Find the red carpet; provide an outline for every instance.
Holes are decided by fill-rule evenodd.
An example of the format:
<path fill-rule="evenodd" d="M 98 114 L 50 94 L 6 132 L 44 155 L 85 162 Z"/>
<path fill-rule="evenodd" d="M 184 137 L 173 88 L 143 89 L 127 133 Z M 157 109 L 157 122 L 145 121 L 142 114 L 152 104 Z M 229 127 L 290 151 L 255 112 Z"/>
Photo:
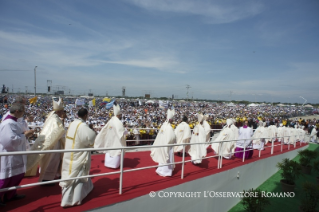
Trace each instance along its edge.
<path fill-rule="evenodd" d="M 161 177 L 156 174 L 154 168 L 138 171 L 129 172 L 123 174 L 123 194 L 119 196 L 119 174 L 92 178 L 94 185 L 94 190 L 83 200 L 82 205 L 63 209 L 60 207 L 61 195 L 61 188 L 57 185 L 50 187 L 45 187 L 39 186 L 21 189 L 17 190 L 19 194 L 25 194 L 27 198 L 7 203 L 6 207 L 0 208 L 1 211 L 21 211 L 25 212 L 30 211 L 83 211 L 108 205 L 135 198 L 147 194 L 151 191 L 156 191 L 160 190 L 211 175 L 262 159 L 273 156 L 270 154 L 271 148 L 266 148 L 266 150 L 262 151 L 261 158 L 257 157 L 259 152 L 255 150 L 252 158 L 247 160 L 243 164 L 242 159 L 234 158 L 230 160 L 223 159 L 223 165 L 222 169 L 217 169 L 217 158 L 204 159 L 200 166 L 195 166 L 189 162 L 185 164 L 184 175 L 184 180 L 181 179 L 181 164 L 177 164 L 172 177 Z M 125 154 L 124 165 L 124 170 L 141 167 L 156 165 L 151 159 L 149 150 L 146 152 L 133 152 Z M 91 174 L 110 172 L 115 171 L 104 167 L 104 154 L 92 156 Z M 38 177 L 29 177 L 23 179 L 22 184 L 27 184 L 37 182 Z M 274 155 L 281 154 L 280 145 L 274 148 Z M 213 155 L 212 149 L 208 148 L 208 157 Z M 181 157 L 175 155 L 175 161 L 182 161 Z M 284 152 L 289 151 L 287 145 L 284 145 Z M 290 151 L 295 149 L 291 144 Z M 300 148 L 299 142 L 295 148 Z M 187 155 L 186 160 L 191 159 Z"/>

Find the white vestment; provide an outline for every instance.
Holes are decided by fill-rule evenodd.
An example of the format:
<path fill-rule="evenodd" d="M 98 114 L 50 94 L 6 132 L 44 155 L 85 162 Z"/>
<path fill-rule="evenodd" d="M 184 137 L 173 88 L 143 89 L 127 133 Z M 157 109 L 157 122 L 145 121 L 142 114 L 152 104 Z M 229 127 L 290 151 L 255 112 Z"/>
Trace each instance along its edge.
<path fill-rule="evenodd" d="M 207 153 L 207 148 L 205 144 L 199 144 L 197 145 L 190 145 L 190 148 L 188 152 L 192 159 L 194 164 L 199 164 L 202 162 L 202 158 L 206 157 Z M 198 124 L 194 127 L 192 136 L 190 142 L 191 143 L 205 143 L 206 141 L 206 133 L 204 127 L 200 124 Z"/>
<path fill-rule="evenodd" d="M 289 128 L 290 133 L 289 142 L 291 144 L 295 144 L 296 140 L 296 136 L 297 132 L 296 129 L 292 128 Z"/>
<path fill-rule="evenodd" d="M 253 137 L 253 149 L 264 150 L 265 138 L 268 138 L 268 131 L 265 127 L 261 126 L 259 126 L 255 131 L 252 137 Z"/>
<path fill-rule="evenodd" d="M 239 139 L 236 143 L 236 147 L 245 148 L 250 147 L 250 146 L 252 142 L 251 137 L 253 136 L 253 132 L 252 128 L 248 127 L 247 128 L 241 127 L 239 130 L 239 134 L 238 139 Z"/>
<path fill-rule="evenodd" d="M 277 127 L 273 125 L 270 125 L 268 128 L 268 133 L 269 139 L 266 139 L 266 143 L 264 144 L 267 144 L 269 140 L 270 141 L 275 141 L 276 139 L 277 131 Z"/>
<path fill-rule="evenodd" d="M 168 121 L 165 121 L 161 127 L 153 144 L 153 146 L 157 146 L 170 144 L 174 144 L 176 141 L 176 137 L 173 129 L 171 125 Z M 156 162 L 160 164 L 158 165 L 163 165 L 174 162 L 173 147 L 160 147 L 156 148 L 152 148 L 151 150 L 151 154 L 150 155 L 154 162 Z M 156 172 L 161 176 L 172 176 L 173 171 L 175 166 L 172 164 L 173 165 L 162 166 L 157 168 Z"/>
<path fill-rule="evenodd" d="M 207 121 L 205 119 L 202 124 L 202 125 L 204 128 L 206 136 L 206 142 L 210 142 L 210 136 L 211 128 Z M 207 144 L 206 147 L 207 148 L 210 144 Z"/>
<path fill-rule="evenodd" d="M 22 129 L 23 133 L 24 132 L 29 130 L 29 128 L 27 123 L 22 117 L 17 119 L 17 123 L 19 124 L 21 129 Z M 30 145 L 28 139 L 25 139 L 26 145 L 26 149 L 27 151 L 30 150 Z M 10 113 L 10 111 L 8 111 L 2 118 L 2 122 Z"/>
<path fill-rule="evenodd" d="M 284 144 L 288 144 L 289 143 L 290 135 L 290 128 L 288 128 L 284 126 L 283 127 L 282 131 L 283 135 L 283 138 Z"/>
<path fill-rule="evenodd" d="M 91 155 L 90 150 L 86 152 L 68 152 L 64 153 L 62 165 L 62 172 L 61 179 L 67 179 L 75 177 L 79 177 L 89 175 L 91 164 Z M 62 194 L 61 207 L 65 207 L 77 205 L 80 205 L 82 201 L 94 187 L 90 178 L 84 178 L 75 180 L 63 181 L 59 184 L 62 188 Z M 65 149 L 75 149 L 92 148 L 93 146 L 96 135 L 94 131 L 82 120 L 74 120 L 70 125 L 67 132 L 66 136 Z"/>
<path fill-rule="evenodd" d="M 317 142 L 317 132 L 316 128 L 313 128 L 310 135 L 310 141 L 313 142 Z"/>
<path fill-rule="evenodd" d="M 189 143 L 191 138 L 191 130 L 188 124 L 184 122 L 182 122 L 176 127 L 175 131 L 176 139 L 176 143 L 179 144 L 185 143 Z M 182 152 L 183 150 L 183 146 L 175 146 L 174 148 L 174 152 Z M 185 145 L 185 153 L 187 153 L 190 147 L 189 145 Z"/>
<path fill-rule="evenodd" d="M 65 130 L 62 121 L 54 111 L 48 115 L 40 134 L 39 135 L 34 144 L 31 148 L 31 151 L 41 151 L 50 150 L 63 149 L 65 140 L 64 133 L 65 135 Z M 53 180 L 56 176 L 60 174 L 60 170 L 59 169 L 62 158 L 63 153 L 52 153 L 48 154 L 32 154 L 27 156 L 27 170 L 29 170 L 40 164 L 40 172 L 39 181 L 46 180 Z"/>
<path fill-rule="evenodd" d="M 233 140 L 237 139 L 235 134 L 234 133 L 234 132 L 239 130 L 234 128 L 233 128 L 226 126 L 219 134 L 218 136 L 211 145 L 211 147 L 214 151 L 217 154 L 221 154 L 224 158 L 229 159 L 231 158 L 232 154 L 234 151 L 234 149 L 236 141 L 232 141 L 220 143 L 218 142 L 223 141 Z"/>
<path fill-rule="evenodd" d="M 115 116 L 113 116 L 106 125 L 102 128 L 100 132 L 97 136 L 95 140 L 94 148 L 115 148 L 126 147 L 125 129 L 121 121 Z M 105 160 L 104 164 L 106 167 L 113 168 L 118 168 L 120 165 L 120 161 L 121 149 L 117 150 L 112 150 L 102 151 L 107 154 L 105 154 Z"/>
<path fill-rule="evenodd" d="M 0 152 L 26 151 L 25 141 L 26 139 L 25 135 L 24 135 L 19 123 L 11 119 L 7 119 L 0 124 Z M 12 177 L 26 172 L 26 155 L 11 155 L 9 156 L 0 156 L 0 179 L 4 179 Z"/>

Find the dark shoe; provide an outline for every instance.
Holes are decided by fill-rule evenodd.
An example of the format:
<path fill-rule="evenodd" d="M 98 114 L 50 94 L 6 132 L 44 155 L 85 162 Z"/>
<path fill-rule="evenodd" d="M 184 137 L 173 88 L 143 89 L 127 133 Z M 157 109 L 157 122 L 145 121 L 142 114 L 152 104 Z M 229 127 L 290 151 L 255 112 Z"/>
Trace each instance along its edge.
<path fill-rule="evenodd" d="M 0 207 L 3 207 L 7 205 L 3 202 L 1 201 L 0 201 Z"/>
<path fill-rule="evenodd" d="M 9 201 L 18 200 L 22 199 L 26 197 L 26 195 L 22 194 L 18 195 L 17 193 L 14 197 L 9 200 Z"/>
<path fill-rule="evenodd" d="M 7 199 L 6 194 L 4 197 L 4 201 L 5 203 L 11 201 L 13 201 L 25 198 L 26 195 L 21 194 L 21 195 L 16 194 L 15 196 L 10 199 Z"/>

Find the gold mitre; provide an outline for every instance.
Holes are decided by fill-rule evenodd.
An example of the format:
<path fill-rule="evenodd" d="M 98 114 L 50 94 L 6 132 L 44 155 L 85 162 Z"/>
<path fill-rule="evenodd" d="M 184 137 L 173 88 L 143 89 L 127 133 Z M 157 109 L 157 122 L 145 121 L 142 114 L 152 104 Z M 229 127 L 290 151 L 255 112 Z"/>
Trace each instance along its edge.
<path fill-rule="evenodd" d="M 53 110 L 55 111 L 59 111 L 64 109 L 63 102 L 63 101 L 59 96 L 59 100 L 57 103 L 53 98 Z"/>

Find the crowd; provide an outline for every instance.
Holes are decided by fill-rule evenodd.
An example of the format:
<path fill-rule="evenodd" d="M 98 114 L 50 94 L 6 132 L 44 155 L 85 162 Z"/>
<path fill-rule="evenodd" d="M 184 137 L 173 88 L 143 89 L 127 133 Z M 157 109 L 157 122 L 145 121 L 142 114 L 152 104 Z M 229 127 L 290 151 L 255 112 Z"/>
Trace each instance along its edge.
<path fill-rule="evenodd" d="M 253 149 L 263 149 L 265 144 L 269 141 L 278 141 L 288 145 L 297 142 L 305 142 L 305 133 L 310 130 L 311 141 L 317 142 L 317 119 L 309 120 L 297 119 L 289 120 L 288 116 L 302 109 L 297 107 L 289 108 L 284 108 L 268 105 L 257 107 L 247 107 L 243 105 L 231 106 L 224 104 L 201 102 L 190 103 L 173 101 L 167 102 L 164 108 L 162 102 L 150 103 L 140 100 L 132 100 L 120 99 L 112 103 L 112 109 L 107 109 L 101 99 L 97 99 L 93 107 L 76 107 L 74 98 L 52 98 L 46 97 L 38 98 L 37 103 L 29 104 L 24 97 L 10 96 L 6 106 L 1 110 L 2 122 L 0 126 L 0 152 L 46 150 L 58 149 L 101 148 L 119 148 L 133 144 L 125 142 L 131 138 L 135 140 L 134 145 L 140 145 L 143 138 L 154 138 L 153 146 L 166 145 L 166 144 L 199 143 L 198 145 L 186 145 L 185 153 L 190 155 L 194 165 L 200 164 L 207 153 L 207 147 L 211 146 L 215 153 L 229 160 L 233 156 L 240 158 L 252 158 Z M 0 189 L 18 185 L 24 176 L 32 175 L 40 167 L 39 181 L 44 182 L 59 178 L 66 180 L 59 183 L 62 189 L 62 197 L 61 206 L 66 207 L 81 204 L 82 201 L 94 187 L 90 178 L 71 180 L 69 178 L 85 176 L 90 172 L 91 152 L 85 152 L 75 152 L 47 154 L 36 154 L 8 156 L 2 156 L 0 166 Z M 174 148 L 168 147 L 152 148 L 150 157 L 161 166 L 156 169 L 156 173 L 162 176 L 172 176 L 174 165 L 168 164 L 173 162 L 174 152 L 180 155 L 184 152 L 180 145 Z M 120 165 L 121 150 L 104 150 L 105 156 L 104 166 L 117 169 Z M 0 193 L 0 205 L 4 206 L 7 201 L 24 198 L 24 195 L 17 195 L 15 190 Z M 220 133 L 211 145 L 206 142 L 211 142 L 212 129 L 221 129 Z M 235 140 L 231 142 L 219 143 L 229 140 Z M 31 147 L 29 141 L 33 140 Z M 49 186 L 53 184 L 44 184 Z"/>

